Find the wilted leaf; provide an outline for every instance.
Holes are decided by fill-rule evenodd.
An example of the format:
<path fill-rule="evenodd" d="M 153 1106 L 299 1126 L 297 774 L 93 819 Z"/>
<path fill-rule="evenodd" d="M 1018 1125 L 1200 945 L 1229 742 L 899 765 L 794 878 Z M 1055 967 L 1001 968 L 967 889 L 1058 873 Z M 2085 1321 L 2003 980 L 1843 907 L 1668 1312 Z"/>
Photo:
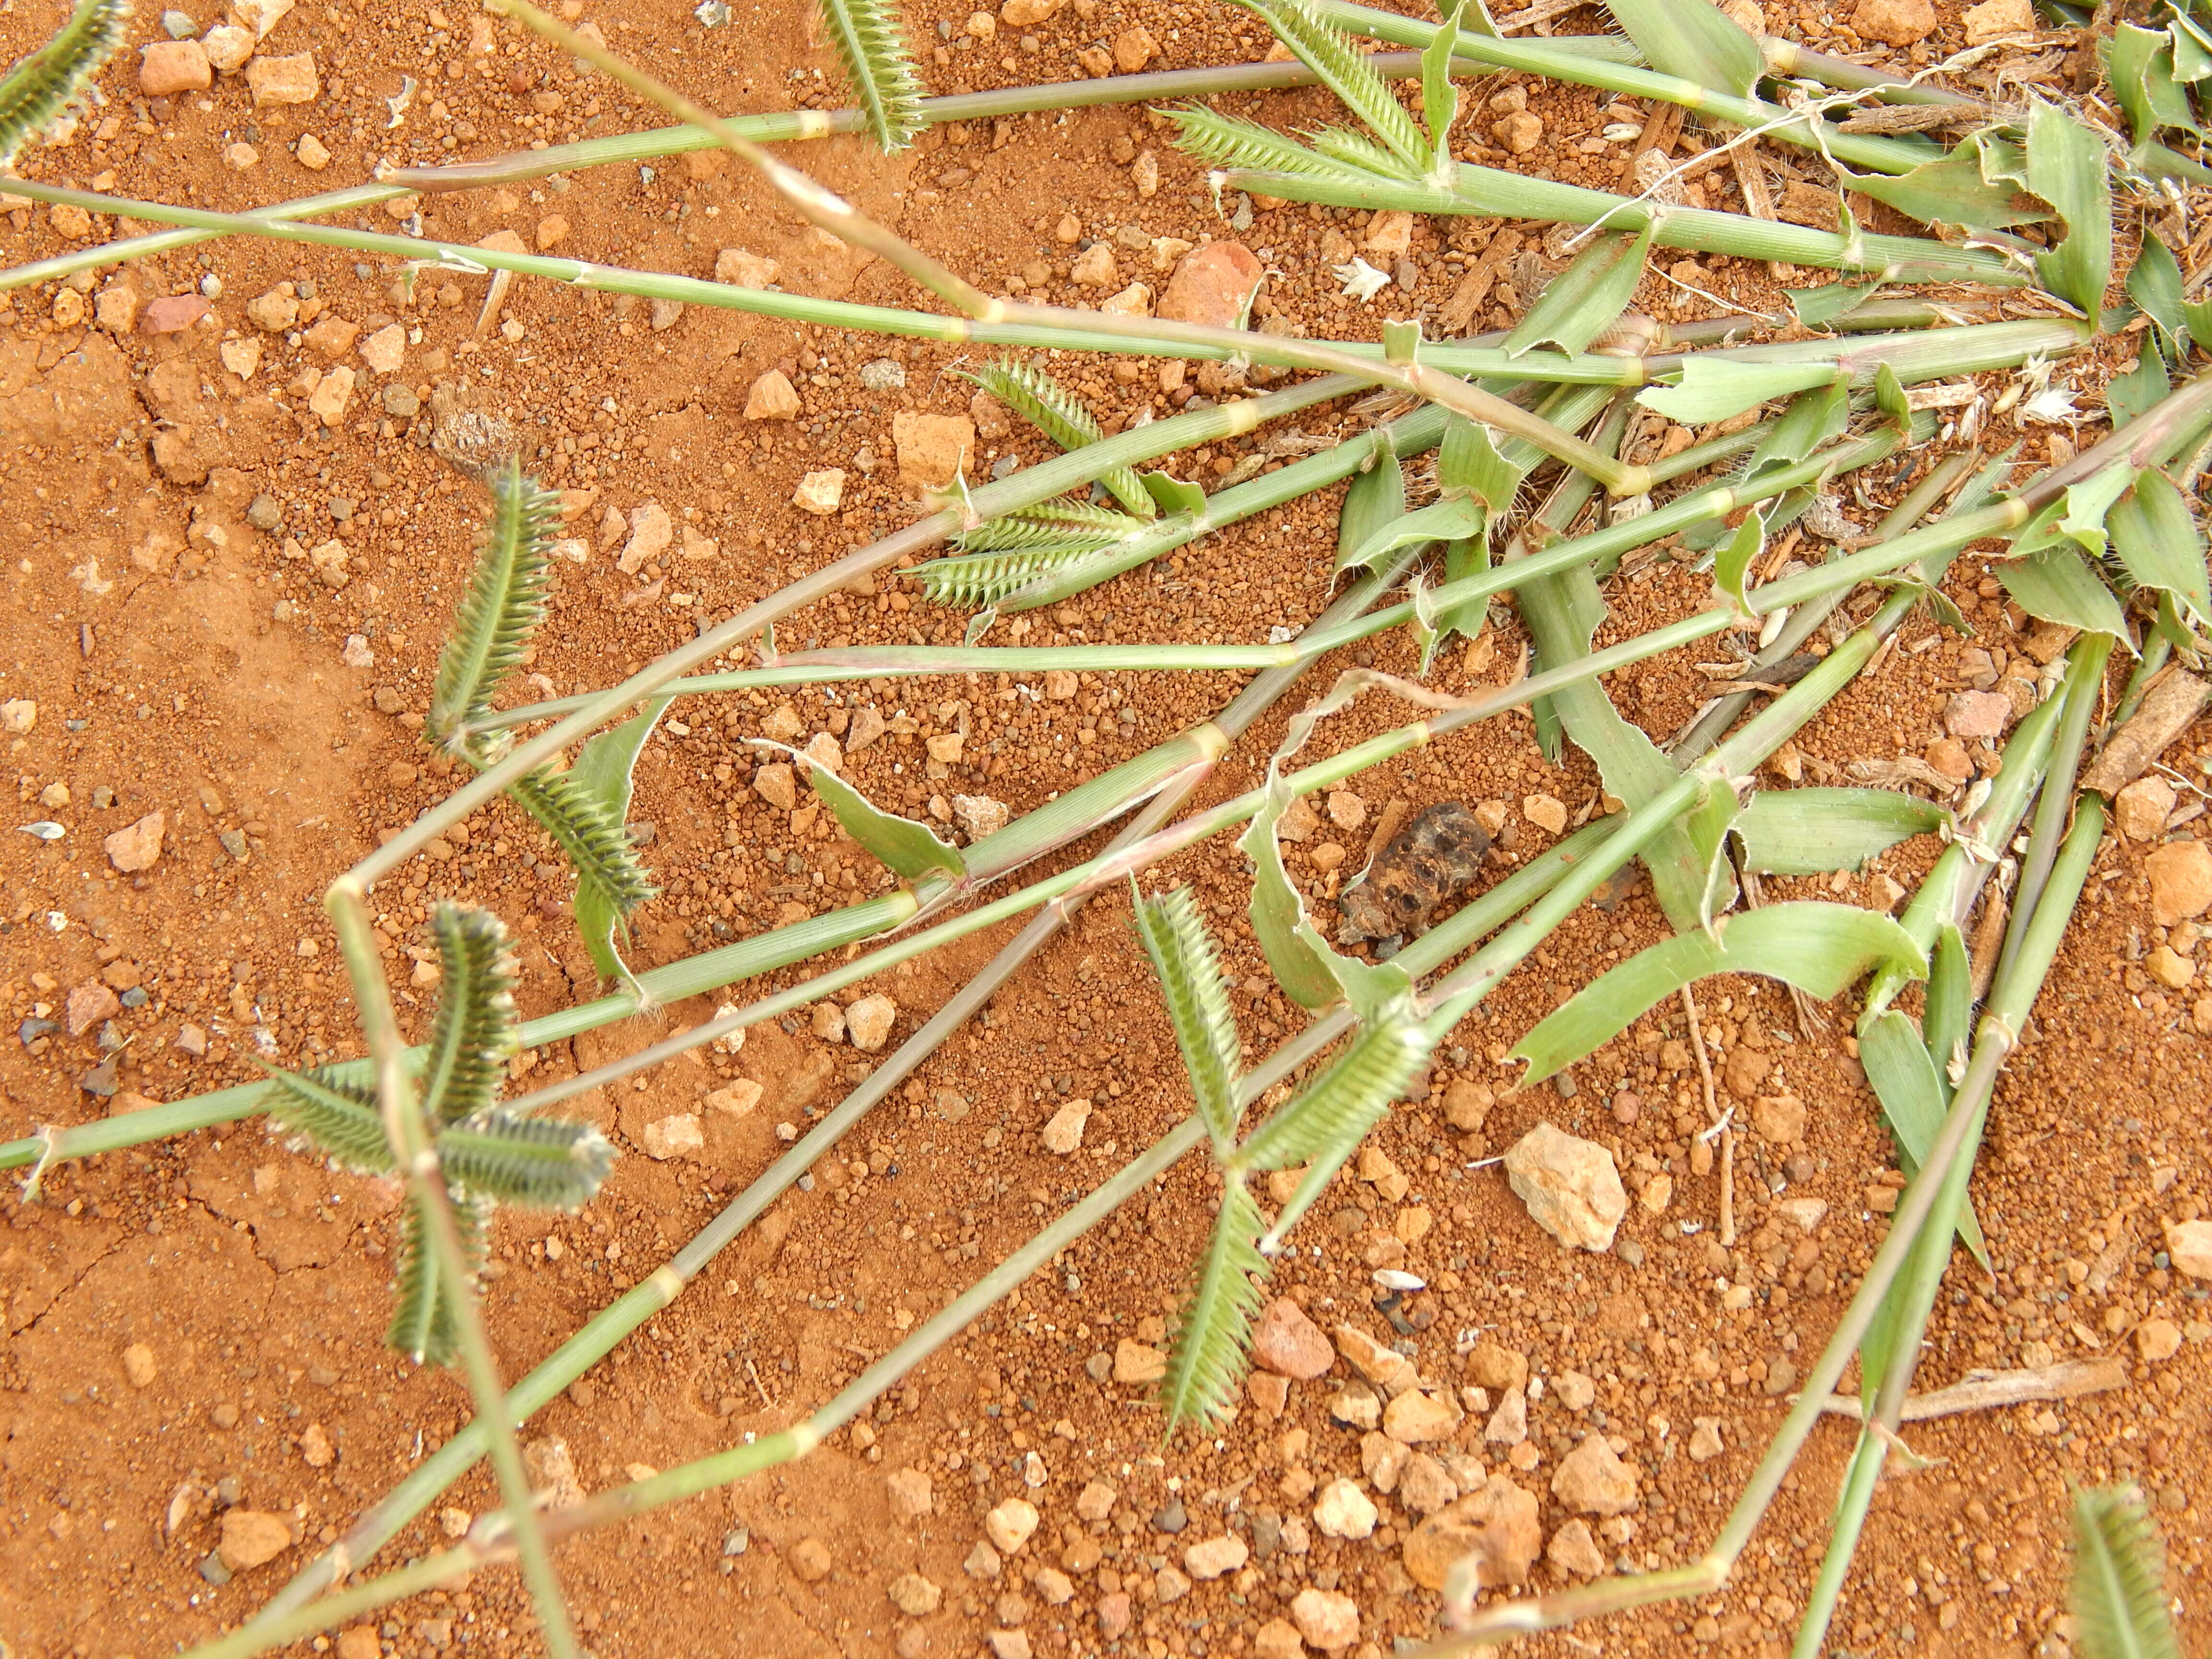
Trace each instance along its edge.
<path fill-rule="evenodd" d="M 957 879 L 966 874 L 966 865 L 958 850 L 941 840 L 928 825 L 890 813 L 879 809 L 828 766 L 810 763 L 809 780 L 816 792 L 829 806 L 843 830 L 894 874 L 911 881 L 935 873 Z"/>

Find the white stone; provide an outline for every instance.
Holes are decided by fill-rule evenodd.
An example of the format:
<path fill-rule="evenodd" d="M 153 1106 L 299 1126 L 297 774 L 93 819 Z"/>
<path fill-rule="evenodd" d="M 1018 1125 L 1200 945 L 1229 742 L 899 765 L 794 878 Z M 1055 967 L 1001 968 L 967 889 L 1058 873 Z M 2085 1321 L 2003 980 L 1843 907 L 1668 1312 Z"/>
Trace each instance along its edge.
<path fill-rule="evenodd" d="M 1333 1653 L 1349 1648 L 1359 1638 L 1360 1617 L 1358 1606 L 1348 1595 L 1308 1587 L 1293 1599 L 1291 1608 L 1291 1620 L 1306 1642 L 1316 1649 Z"/>
<path fill-rule="evenodd" d="M 646 1125 L 639 1135 L 643 1151 L 658 1161 L 696 1154 L 702 1150 L 705 1143 L 700 1121 L 696 1114 L 686 1113 L 665 1117 Z"/>
<path fill-rule="evenodd" d="M 379 375 L 390 375 L 402 366 L 406 343 L 406 331 L 401 325 L 394 323 L 371 334 L 358 347 L 359 355 L 372 372 Z"/>
<path fill-rule="evenodd" d="M 1340 1477 L 1322 1487 L 1313 1510 L 1314 1522 L 1324 1534 L 1351 1540 L 1365 1540 L 1372 1532 L 1379 1517 L 1376 1506 L 1352 1480 Z"/>
<path fill-rule="evenodd" d="M 841 469 L 828 469 L 805 474 L 793 491 L 793 502 L 803 510 L 821 516 L 834 514 L 841 509 L 846 473 Z"/>
<path fill-rule="evenodd" d="M 1548 1122 L 1539 1122 L 1509 1151 L 1503 1160 L 1513 1191 L 1522 1200 L 1534 1220 L 1566 1246 L 1600 1253 L 1611 1248 L 1617 1228 L 1627 1208 L 1627 1198 L 1611 1152 L 1598 1144 L 1568 1134 Z"/>
<path fill-rule="evenodd" d="M 1005 1500 L 988 1513 L 984 1521 L 985 1532 L 991 1543 L 1002 1556 L 1012 1555 L 1019 1552 L 1039 1526 L 1038 1510 L 1025 1499 L 1016 1498 Z"/>
<path fill-rule="evenodd" d="M 1087 1097 L 1067 1101 L 1044 1126 L 1042 1134 L 1042 1142 L 1047 1151 L 1057 1156 L 1068 1157 L 1080 1146 L 1092 1103 Z"/>
<path fill-rule="evenodd" d="M 876 993 L 855 1001 L 846 1009 L 847 1037 L 854 1047 L 866 1053 L 878 1052 L 884 1046 L 896 1019 L 896 1006 L 891 997 Z"/>

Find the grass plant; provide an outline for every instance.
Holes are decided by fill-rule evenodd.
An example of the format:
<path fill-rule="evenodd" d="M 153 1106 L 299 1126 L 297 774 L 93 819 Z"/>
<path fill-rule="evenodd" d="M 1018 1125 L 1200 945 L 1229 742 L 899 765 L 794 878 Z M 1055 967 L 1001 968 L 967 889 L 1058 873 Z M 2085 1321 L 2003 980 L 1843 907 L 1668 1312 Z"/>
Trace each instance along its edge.
<path fill-rule="evenodd" d="M 552 499 L 514 459 L 489 471 L 489 527 L 443 653 L 423 735 L 474 775 L 327 890 L 364 1034 L 362 1056 L 0 1146 L 0 1167 L 50 1165 L 256 1114 L 341 1164 L 408 1180 L 392 1340 L 421 1362 L 462 1366 L 477 1415 L 210 1656 L 259 1653 L 488 1565 L 519 1560 L 553 1652 L 575 1650 L 548 1540 L 626 1519 L 805 1455 L 1058 1252 L 1184 1156 L 1209 1159 L 1220 1188 L 1212 1230 L 1177 1316 L 1159 1407 L 1168 1431 L 1217 1422 L 1232 1402 L 1272 1258 L 1452 1030 L 1613 875 L 1640 860 L 1672 933 L 1569 997 L 1514 1048 L 1533 1081 L 1588 1057 L 1652 1005 L 1716 974 L 1758 973 L 1825 1000 L 1866 980 L 1856 1038 L 1910 1181 L 1883 1243 L 1719 1536 L 1690 1565 L 1470 1609 L 1436 1655 L 1722 1586 L 1855 1358 L 1864 1419 L 1797 1651 L 1816 1653 L 1845 1582 L 1955 1240 L 1980 1248 L 1968 1187 L 1984 1121 L 2089 875 L 2106 808 L 2076 786 L 2115 653 L 2199 655 L 2212 598 L 2185 487 L 2212 431 L 2212 376 L 2190 369 L 2212 317 L 2149 235 L 2112 311 L 2115 205 L 2157 180 L 2196 179 L 2194 82 L 2173 68 L 2183 33 L 2120 24 L 2106 67 L 2131 142 L 2114 146 L 2048 100 L 1981 111 L 1958 140 L 1849 130 L 1869 105 L 1940 97 L 1742 30 L 1701 0 L 1639 0 L 1614 8 L 1624 37 L 1505 40 L 1458 7 L 1429 24 L 1336 0 L 1247 0 L 1298 60 L 933 100 L 878 0 L 822 0 L 856 108 L 725 119 L 526 3 L 499 8 L 671 112 L 679 126 L 380 181 L 234 215 L 10 179 L 13 192 L 176 228 L 1 272 L 0 288 L 39 283 L 222 234 L 290 240 L 414 264 L 460 258 L 527 277 L 1006 352 L 972 377 L 1064 451 L 837 560 L 599 691 L 507 708 L 498 696 L 545 618 Z M 514 1428 L 662 1308 L 1090 901 L 1127 897 L 1183 1060 L 1191 1112 L 793 1426 L 539 1516 L 524 1480 Z M 1577 258 L 1510 331 L 1477 342 L 1428 342 L 1417 321 L 1385 322 L 1379 340 L 1334 342 L 1029 304 L 987 293 L 824 190 L 765 143 L 856 131 L 896 149 L 931 121 L 1154 99 L 1222 190 L 1328 205 L 1546 220 L 1586 229 Z M 673 697 L 866 678 L 1062 671 L 1255 673 L 1222 712 L 963 848 L 816 766 L 812 788 L 892 881 L 881 896 L 678 961 L 635 971 L 622 957 L 627 919 L 656 896 L 627 826 L 631 763 Z M 475 1256 L 489 1204 L 588 1205 L 612 1156 L 590 1127 L 538 1113 L 1013 920 L 1024 930 L 904 1045 L 684 1248 L 511 1387 L 495 1370 L 474 1291 Z M 1546 744 L 1581 748 L 1618 805 L 1382 961 L 1340 951 L 1309 915 L 1276 845 L 1291 804 L 1510 708 L 1530 708 Z M 796 216 L 884 258 L 923 296 L 914 307 L 861 306 L 316 222 L 416 188 L 468 188 L 719 145 L 761 173 Z M 1870 665 L 1917 608 L 1956 621 L 1938 591 L 1951 559 L 1994 541 L 2006 590 L 2031 615 L 2082 630 L 2050 696 L 2014 730 L 1994 784 L 1952 806 L 1878 790 L 1767 788 L 1757 769 Z M 1786 143 L 1821 159 L 1838 197 L 1833 230 L 1591 191 L 1465 161 L 1459 82 L 1504 69 L 1681 106 L 1734 146 Z M 369 926 L 368 893 L 438 832 L 502 792 L 538 819 L 575 871 L 577 927 L 612 991 L 528 1024 L 514 1018 L 498 919 L 449 904 L 433 913 L 444 989 L 422 1044 L 405 1046 Z M 1340 483 L 1339 599 L 1294 639 L 1213 645 L 988 646 L 997 616 L 1049 605 Z M 2130 325 L 2142 343 L 2108 437 L 2018 486 L 1965 451 L 1935 465 L 1862 544 L 1782 574 L 1778 538 L 1820 496 L 1936 435 L 1909 387 L 2043 362 Z M 1404 629 L 1422 665 L 1509 596 L 1534 648 L 1529 673 L 1468 696 L 1355 669 L 1291 719 L 1257 789 L 1193 810 L 1217 763 L 1328 653 Z M 1837 325 L 1822 337 L 1735 343 L 1721 327 L 1672 329 L 1631 309 L 1656 248 L 1717 252 L 1875 277 L 1797 296 L 1798 319 Z M 1246 1066 L 1216 942 L 1188 889 L 1144 891 L 1152 866 L 1233 830 L 1253 868 L 1249 927 L 1304 1029 Z M 1051 349 L 1262 363 L 1313 377 L 1114 434 L 1028 354 Z M 2077 1505 L 2078 1615 L 2092 1652 L 2171 1652 L 2148 1516 L 2123 1496 L 2084 1493 Z M 928 602 L 976 612 L 967 644 L 777 652 L 769 629 L 853 579 L 951 543 L 915 574 Z M 1692 642 L 1741 635 L 1750 681 L 1826 631 L 1820 662 L 1753 708 L 1749 690 L 1718 696 L 1665 746 L 1620 714 L 1603 677 Z M 517 1098 L 503 1098 L 504 1055 L 799 964 L 798 981 Z M 1171 474 L 1171 456 L 1376 387 L 1402 397 L 1401 413 L 1327 449 L 1208 492 Z M 61 113 L 118 38 L 112 0 L 87 0 L 57 40 L 0 85 L 0 146 L 10 155 Z M 1839 902 L 1751 903 L 1758 875 L 1825 873 L 1931 832 L 1948 843 L 1898 917 Z M 1623 561 L 1664 546 L 1712 573 L 1710 605 L 1598 648 Z M 440 1555 L 337 1588 L 487 1454 L 506 1505 Z M 1196 100 L 1316 82 L 1357 122 L 1289 135 Z M 1948 327 L 1956 298 L 1872 292 L 1930 283 L 2033 297 L 2044 314 Z M 1366 696 L 1401 699 L 1418 717 L 1308 760 L 1331 720 Z M 2023 823 L 2028 839 L 1989 960 L 1970 959 L 1966 933 Z M 1735 425 L 1657 463 L 1622 453 L 1645 410 L 1686 426 Z M 1844 206 L 1846 189 L 1878 199 L 1938 234 L 1872 236 Z M 1018 871 L 1120 824 L 1111 839 L 1017 885 Z M 1405 467 L 1432 454 L 1437 500 L 1414 506 Z M 1252 1182 L 1297 1170 L 1270 1213 Z M 1359 35 L 1418 49 L 1370 58 Z"/>

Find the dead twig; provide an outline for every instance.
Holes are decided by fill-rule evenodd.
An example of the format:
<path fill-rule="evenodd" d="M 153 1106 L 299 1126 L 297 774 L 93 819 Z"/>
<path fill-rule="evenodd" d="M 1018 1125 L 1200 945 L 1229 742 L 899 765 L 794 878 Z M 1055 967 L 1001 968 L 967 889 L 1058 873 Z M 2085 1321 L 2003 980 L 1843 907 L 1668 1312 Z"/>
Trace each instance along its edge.
<path fill-rule="evenodd" d="M 1928 1393 L 1905 1396 L 1899 1420 L 1907 1423 L 2027 1403 L 2066 1400 L 2120 1389 L 2127 1381 L 2127 1364 L 2116 1356 L 2087 1360 L 2059 1362 L 2050 1365 L 2002 1371 L 1972 1371 L 1958 1382 Z M 1821 1405 L 1822 1413 L 1863 1421 L 1863 1403 L 1857 1396 L 1832 1394 Z"/>

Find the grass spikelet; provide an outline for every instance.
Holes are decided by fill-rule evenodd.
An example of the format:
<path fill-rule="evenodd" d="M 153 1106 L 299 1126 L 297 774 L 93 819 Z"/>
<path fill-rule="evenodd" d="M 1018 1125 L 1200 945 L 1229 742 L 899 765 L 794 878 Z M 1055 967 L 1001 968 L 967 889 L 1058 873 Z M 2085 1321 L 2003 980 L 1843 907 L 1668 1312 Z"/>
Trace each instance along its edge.
<path fill-rule="evenodd" d="M 527 477 L 512 459 L 486 476 L 494 499 L 489 526 L 441 660 L 424 731 L 430 740 L 453 746 L 465 723 L 488 712 L 499 686 L 519 663 L 530 639 L 544 618 L 549 586 L 548 550 L 558 511 L 558 496 Z"/>
<path fill-rule="evenodd" d="M 1197 1269 L 1191 1293 L 1178 1317 L 1171 1341 L 1170 1364 L 1162 1385 L 1162 1407 L 1170 1431 L 1186 1422 L 1203 1426 L 1220 1420 L 1231 1409 L 1245 1364 L 1253 1322 L 1260 1305 L 1267 1267 L 1256 1245 L 1263 1218 L 1240 1176 L 1227 1176 L 1213 1235 Z"/>
<path fill-rule="evenodd" d="M 337 1167 L 354 1173 L 379 1176 L 391 1173 L 397 1165 L 373 1087 L 339 1079 L 330 1068 L 318 1067 L 297 1073 L 270 1067 L 268 1114 L 272 1127 L 295 1139 L 309 1141 Z"/>
<path fill-rule="evenodd" d="M 1409 113 L 1398 102 L 1390 88 L 1352 38 L 1300 0 L 1243 0 L 1244 3 L 1270 26 L 1279 40 L 1309 66 L 1397 160 L 1400 171 L 1419 176 L 1429 163 L 1429 146 Z"/>
<path fill-rule="evenodd" d="M 18 63 L 0 86 L 0 169 L 11 165 L 21 149 L 62 116 L 120 43 L 130 9 L 126 0 L 82 0 L 64 28 L 45 46 Z"/>
<path fill-rule="evenodd" d="M 1187 887 L 1135 901 L 1133 923 L 1158 977 L 1192 1087 L 1196 1111 L 1211 1135 L 1218 1156 L 1226 1157 L 1234 1145 L 1239 1115 L 1235 1095 L 1240 1052 L 1218 945 L 1200 917 L 1191 890 Z"/>
<path fill-rule="evenodd" d="M 434 1126 L 458 1123 L 490 1108 L 504 1077 L 504 1061 L 515 1048 L 516 1016 L 511 990 L 513 971 L 504 926 L 490 910 L 441 902 L 431 915 L 430 927 L 441 953 L 441 996 L 429 1040 L 422 1086 L 424 1114 Z"/>
<path fill-rule="evenodd" d="M 923 124 L 920 106 L 923 88 L 908 50 L 895 6 L 888 0 L 822 0 L 822 12 L 868 127 L 879 146 L 888 153 L 908 147 Z"/>
<path fill-rule="evenodd" d="M 1003 358 L 981 370 L 966 376 L 1068 453 L 1100 441 L 1103 430 L 1083 403 L 1038 368 Z M 1098 482 L 1133 514 L 1146 520 L 1157 516 L 1158 508 L 1134 469 L 1125 465 L 1110 468 L 1100 475 Z"/>
<path fill-rule="evenodd" d="M 2075 1555 L 2072 1594 L 2081 1650 L 2087 1659 L 2179 1659 L 2180 1650 L 2164 1587 L 2164 1550 L 2156 1528 L 2139 1494 L 2127 1488 L 2111 1487 L 2083 1490 L 2075 1494 L 2074 1511 Z"/>
<path fill-rule="evenodd" d="M 440 1277 L 421 1198 L 410 1197 L 404 1214 L 395 1259 L 396 1313 L 386 1334 L 386 1345 L 423 1365 L 447 1365 L 454 1358 L 458 1343 L 458 1316 L 453 1296 Z M 472 1287 L 483 1260 L 488 1206 L 458 1191 L 451 1194 L 452 1210 Z"/>
<path fill-rule="evenodd" d="M 596 885 L 606 895 L 619 915 L 626 917 L 659 890 L 636 854 L 628 826 L 567 773 L 542 769 L 526 775 L 508 793 L 531 816 L 553 836 L 576 871 L 580 884 Z"/>

